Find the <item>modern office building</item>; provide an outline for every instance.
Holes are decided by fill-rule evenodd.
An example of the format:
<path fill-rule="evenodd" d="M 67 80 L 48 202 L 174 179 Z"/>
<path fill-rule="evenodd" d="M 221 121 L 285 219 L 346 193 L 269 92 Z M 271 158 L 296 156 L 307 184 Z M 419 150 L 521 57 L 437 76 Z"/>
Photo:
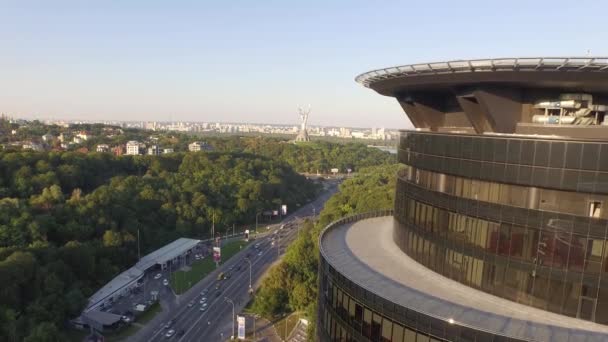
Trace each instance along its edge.
<path fill-rule="evenodd" d="M 328 341 L 608 341 L 608 115 L 608 58 L 513 58 L 503 59 L 459 61 L 401 66 L 368 72 L 357 77 L 358 82 L 382 95 L 395 97 L 415 127 L 401 132 L 398 158 L 407 167 L 398 177 L 394 210 L 390 213 L 374 213 L 343 219 L 328 226 L 320 238 L 319 340 Z"/>

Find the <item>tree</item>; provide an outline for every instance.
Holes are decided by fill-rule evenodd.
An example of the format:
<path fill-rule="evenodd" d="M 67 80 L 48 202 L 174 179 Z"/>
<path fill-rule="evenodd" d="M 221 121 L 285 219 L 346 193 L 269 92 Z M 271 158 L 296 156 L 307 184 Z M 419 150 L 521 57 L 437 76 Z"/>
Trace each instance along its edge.
<path fill-rule="evenodd" d="M 53 323 L 47 322 L 42 322 L 34 327 L 30 334 L 24 339 L 24 342 L 58 342 L 64 340 L 57 328 Z"/>
<path fill-rule="evenodd" d="M 106 230 L 103 236 L 103 242 L 104 246 L 109 247 L 118 247 L 122 245 L 123 241 L 121 234 L 112 230 Z"/>

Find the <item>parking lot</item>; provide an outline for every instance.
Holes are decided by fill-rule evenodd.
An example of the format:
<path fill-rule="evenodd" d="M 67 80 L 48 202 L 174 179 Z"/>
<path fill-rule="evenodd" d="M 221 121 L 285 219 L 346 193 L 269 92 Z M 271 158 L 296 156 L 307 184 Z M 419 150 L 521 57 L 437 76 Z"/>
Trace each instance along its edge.
<path fill-rule="evenodd" d="M 176 271 L 181 268 L 189 266 L 198 259 L 210 257 L 211 253 L 211 245 L 207 244 L 202 244 L 195 249 L 194 254 L 187 256 L 181 265 L 168 265 L 167 269 L 163 270 L 158 267 L 147 272 L 144 277 L 139 286 L 112 302 L 110 306 L 106 305 L 102 310 L 108 312 L 125 316 L 132 318 L 142 313 L 135 308 L 139 305 L 143 305 L 147 308 L 156 301 L 171 301 L 175 295 L 170 286 L 169 279 L 171 273 Z M 167 285 L 163 283 L 165 280 Z"/>

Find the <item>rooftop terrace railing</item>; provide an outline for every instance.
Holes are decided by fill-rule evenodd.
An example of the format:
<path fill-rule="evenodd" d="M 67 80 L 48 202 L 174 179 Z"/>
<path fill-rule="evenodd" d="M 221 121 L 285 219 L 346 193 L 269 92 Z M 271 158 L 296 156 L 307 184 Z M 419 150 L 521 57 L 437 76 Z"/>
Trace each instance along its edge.
<path fill-rule="evenodd" d="M 598 72 L 608 72 L 608 57 L 527 57 L 525 58 L 503 58 L 491 59 L 457 60 L 444 62 L 424 63 L 398 66 L 374 70 L 358 75 L 355 79 L 355 81 L 367 87 L 376 82 L 388 79 L 425 75 L 434 75 L 455 73 L 478 72 L 515 71 L 555 71 L 570 72 L 575 71 Z"/>

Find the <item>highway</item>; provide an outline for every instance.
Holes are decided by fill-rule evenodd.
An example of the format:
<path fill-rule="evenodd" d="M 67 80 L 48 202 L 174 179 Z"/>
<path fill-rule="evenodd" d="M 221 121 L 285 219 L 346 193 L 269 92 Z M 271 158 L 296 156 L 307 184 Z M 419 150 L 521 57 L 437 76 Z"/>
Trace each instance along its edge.
<path fill-rule="evenodd" d="M 163 320 L 153 320 L 129 340 L 138 341 L 163 341 L 172 340 L 181 342 L 194 341 L 219 341 L 228 340 L 232 334 L 232 305 L 224 299 L 229 298 L 234 304 L 235 314 L 239 313 L 249 300 L 250 272 L 250 267 L 246 259 L 247 254 L 251 263 L 251 283 L 255 285 L 257 281 L 264 273 L 285 251 L 287 246 L 296 238 L 299 231 L 299 225 L 303 222 L 303 218 L 317 214 L 322 210 L 324 204 L 337 190 L 337 183 L 328 189 L 314 201 L 302 207 L 290 215 L 280 223 L 273 225 L 271 229 L 255 240 L 246 248 L 234 256 L 195 285 L 187 292 L 176 298 L 176 305 L 171 305 L 168 312 L 162 312 Z M 204 289 L 207 306 L 205 311 L 201 311 L 200 300 Z M 232 275 L 229 279 L 217 280 L 219 272 Z M 173 329 L 176 334 L 171 337 L 164 337 L 169 329 Z M 173 320 L 170 328 L 165 328 L 166 322 Z M 274 246 L 272 244 L 272 236 L 277 236 Z M 188 306 L 189 301 L 194 301 L 194 305 Z M 284 223 L 286 228 L 279 229 Z M 254 248 L 259 243 L 259 249 Z M 220 289 L 215 288 L 219 283 Z M 236 323 L 234 328 L 236 334 Z"/>

